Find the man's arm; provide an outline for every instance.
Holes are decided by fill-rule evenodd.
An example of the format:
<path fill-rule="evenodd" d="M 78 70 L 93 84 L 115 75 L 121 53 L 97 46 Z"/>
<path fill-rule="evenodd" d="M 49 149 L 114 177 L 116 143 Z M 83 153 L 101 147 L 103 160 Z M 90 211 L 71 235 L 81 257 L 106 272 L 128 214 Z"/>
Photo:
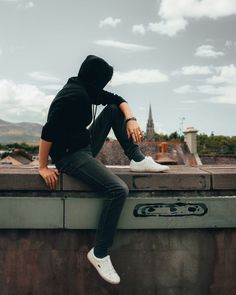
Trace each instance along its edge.
<path fill-rule="evenodd" d="M 120 109 L 124 115 L 125 119 L 128 119 L 133 117 L 133 115 L 131 109 L 128 104 L 126 100 L 120 96 L 110 92 L 103 90 L 101 94 L 102 102 L 103 105 L 110 104 L 116 104 Z M 129 120 L 126 125 L 126 129 L 127 131 L 128 137 L 132 136 L 132 139 L 136 142 L 141 142 L 143 134 L 138 124 L 135 120 Z"/>
<path fill-rule="evenodd" d="M 129 120 L 126 124 L 126 128 L 128 136 L 128 137 L 132 136 L 132 138 L 134 141 L 138 143 L 141 142 L 143 133 L 136 120 L 132 119 L 133 120 Z M 123 102 L 119 104 L 119 107 L 123 114 L 124 114 L 125 120 L 130 119 L 128 118 L 133 118 L 133 115 L 132 111 L 127 102 Z"/>
<path fill-rule="evenodd" d="M 46 183 L 51 189 L 55 189 L 57 184 L 58 177 L 60 173 L 59 172 L 57 169 L 52 169 L 48 168 L 48 158 L 49 152 L 51 148 L 52 144 L 52 142 L 49 142 L 41 138 L 40 140 L 39 147 L 39 173 L 42 177 Z"/>

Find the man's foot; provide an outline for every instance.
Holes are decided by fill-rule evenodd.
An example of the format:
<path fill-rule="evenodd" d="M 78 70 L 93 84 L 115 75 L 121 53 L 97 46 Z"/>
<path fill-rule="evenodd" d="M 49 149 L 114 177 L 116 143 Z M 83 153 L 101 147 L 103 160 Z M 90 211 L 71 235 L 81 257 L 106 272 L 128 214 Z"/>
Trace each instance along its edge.
<path fill-rule="evenodd" d="M 108 282 L 112 284 L 119 284 L 120 280 L 120 278 L 113 266 L 110 259 L 110 256 L 108 255 L 103 258 L 97 258 L 94 254 L 94 248 L 93 248 L 88 252 L 87 257 L 88 259 L 91 263 L 96 269 L 102 278 Z"/>
<path fill-rule="evenodd" d="M 131 171 L 144 172 L 160 172 L 167 171 L 170 169 L 169 166 L 159 164 L 154 161 L 152 157 L 148 156 L 144 158 L 146 159 L 139 162 L 135 162 L 134 160 L 131 160 L 130 165 L 130 169 Z"/>

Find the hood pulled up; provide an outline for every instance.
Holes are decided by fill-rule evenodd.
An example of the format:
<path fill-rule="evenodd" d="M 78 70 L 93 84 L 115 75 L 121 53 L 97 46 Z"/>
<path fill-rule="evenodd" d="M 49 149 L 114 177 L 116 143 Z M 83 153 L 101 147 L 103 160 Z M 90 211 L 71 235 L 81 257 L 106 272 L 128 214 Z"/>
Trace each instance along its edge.
<path fill-rule="evenodd" d="M 81 80 L 85 86 L 86 89 L 93 103 L 98 104 L 102 102 L 99 102 L 99 95 L 101 91 L 111 79 L 113 74 L 113 67 L 108 64 L 105 60 L 97 56 L 93 55 L 88 55 L 81 65 L 78 75 L 79 80 Z"/>

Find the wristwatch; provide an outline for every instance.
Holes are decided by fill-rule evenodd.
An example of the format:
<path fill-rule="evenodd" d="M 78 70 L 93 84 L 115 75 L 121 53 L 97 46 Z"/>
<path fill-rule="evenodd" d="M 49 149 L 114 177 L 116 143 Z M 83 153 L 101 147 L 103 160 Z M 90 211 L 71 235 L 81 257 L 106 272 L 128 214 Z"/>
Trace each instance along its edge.
<path fill-rule="evenodd" d="M 126 125 L 128 121 L 133 120 L 137 121 L 138 120 L 134 117 L 129 117 L 131 118 L 127 118 L 125 121 L 125 123 Z"/>

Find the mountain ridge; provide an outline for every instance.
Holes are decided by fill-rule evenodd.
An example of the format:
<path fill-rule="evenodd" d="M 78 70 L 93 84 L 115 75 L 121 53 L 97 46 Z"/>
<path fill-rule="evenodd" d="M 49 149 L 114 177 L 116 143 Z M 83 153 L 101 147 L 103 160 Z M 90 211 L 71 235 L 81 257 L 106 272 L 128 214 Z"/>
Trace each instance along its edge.
<path fill-rule="evenodd" d="M 17 122 L 17 123 L 4 120 L 0 118 L 0 144 L 15 143 L 15 142 L 20 143 L 24 142 L 30 144 L 38 144 L 40 138 L 42 126 L 41 124 L 32 122 Z"/>

